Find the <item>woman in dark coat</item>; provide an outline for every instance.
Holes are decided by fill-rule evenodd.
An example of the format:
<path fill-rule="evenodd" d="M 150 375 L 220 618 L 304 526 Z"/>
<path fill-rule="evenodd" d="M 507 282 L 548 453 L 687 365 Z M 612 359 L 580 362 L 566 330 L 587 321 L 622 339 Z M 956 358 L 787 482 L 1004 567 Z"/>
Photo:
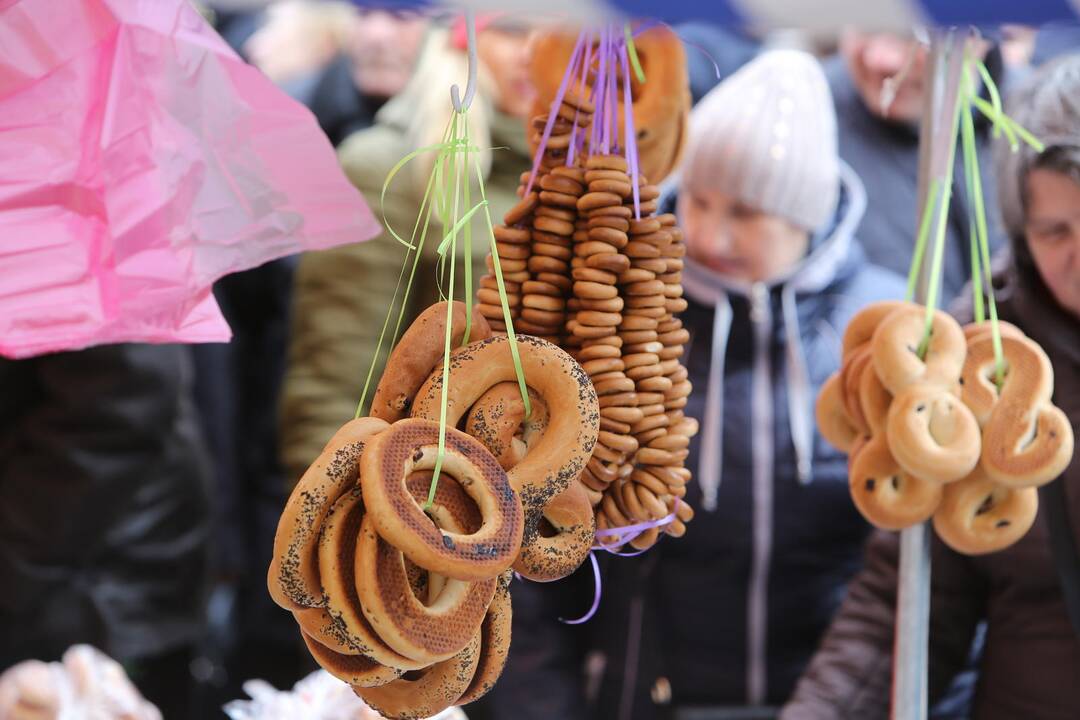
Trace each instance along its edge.
<path fill-rule="evenodd" d="M 938 696 L 961 667 L 979 622 L 987 621 L 986 639 L 972 714 L 978 720 L 1033 718 L 1041 720 L 1075 720 L 1080 714 L 1080 527 L 1080 462 L 1075 456 L 1061 477 L 1039 490 L 1039 512 L 1033 527 L 1020 542 L 1000 552 L 978 557 L 961 556 L 934 539 L 932 554 L 929 681 L 931 701 Z M 1011 237 L 1011 255 L 996 276 L 998 313 L 1041 345 L 1054 365 L 1054 403 L 1066 413 L 1077 436 L 1080 423 L 1080 56 L 1070 56 L 1037 73 L 1012 104 L 1014 117 L 1047 144 L 1042 154 L 1025 147 L 1015 156 L 1002 147 L 997 164 L 1000 206 Z M 869 543 L 866 567 L 852 584 L 840 612 L 782 717 L 788 720 L 888 717 L 897 578 L 897 537 L 878 532 Z"/>

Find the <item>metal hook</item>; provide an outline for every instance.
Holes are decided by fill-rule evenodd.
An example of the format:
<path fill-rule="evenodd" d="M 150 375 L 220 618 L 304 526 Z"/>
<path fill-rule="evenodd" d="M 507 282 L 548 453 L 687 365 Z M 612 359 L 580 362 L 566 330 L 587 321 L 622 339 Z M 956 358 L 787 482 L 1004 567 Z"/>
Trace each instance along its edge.
<path fill-rule="evenodd" d="M 452 103 L 455 110 L 460 113 L 467 111 L 471 105 L 476 91 L 477 75 L 477 66 L 478 62 L 476 46 L 476 31 L 473 9 L 465 9 L 465 19 L 467 36 L 468 80 L 463 101 L 460 96 L 459 86 L 455 84 L 451 86 L 450 91 Z"/>

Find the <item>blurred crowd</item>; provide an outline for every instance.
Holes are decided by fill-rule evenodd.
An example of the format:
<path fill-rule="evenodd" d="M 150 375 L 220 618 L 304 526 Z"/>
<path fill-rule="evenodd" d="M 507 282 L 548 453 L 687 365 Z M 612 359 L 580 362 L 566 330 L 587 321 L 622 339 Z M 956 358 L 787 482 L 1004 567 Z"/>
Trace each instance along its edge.
<path fill-rule="evenodd" d="M 663 198 L 687 232 L 688 368 L 695 389 L 686 413 L 703 421 L 688 462 L 697 480 L 687 499 L 699 513 L 687 535 L 636 558 L 604 560 L 602 612 L 585 626 L 564 626 L 556 618 L 581 614 L 593 594 L 591 571 L 549 587 L 518 584 L 511 661 L 499 686 L 468 715 L 481 718 L 886 718 L 896 576 L 896 536 L 872 531 L 849 500 L 846 461 L 813 430 L 812 398 L 839 361 L 839 332 L 860 306 L 902 296 L 915 241 L 920 120 L 929 94 L 923 82 L 927 50 L 917 37 L 845 30 L 835 48 L 791 32 L 761 38 L 695 23 L 674 28 L 686 44 L 693 102 L 689 147 Z M 214 718 L 250 677 L 288 688 L 314 667 L 289 616 L 271 603 L 264 584 L 278 517 L 290 488 L 337 427 L 352 416 L 403 259 L 401 244 L 387 233 L 365 243 L 278 261 L 220 280 L 214 293 L 235 334 L 231 343 L 194 346 L 114 345 L 0 364 L 0 670 L 24 659 L 57 660 L 72 644 L 91 643 L 121 662 L 141 692 L 169 718 Z M 282 0 L 255 12 L 205 4 L 205 12 L 232 47 L 312 112 L 372 210 L 397 228 L 414 223 L 428 169 L 420 161 L 384 193 L 383 181 L 402 156 L 441 139 L 450 109 L 447 88 L 467 75 L 465 28 L 459 17 L 383 4 Z M 984 120 L 975 127 L 1003 315 L 1041 342 L 1055 365 L 1058 403 L 1077 427 L 1080 413 L 1080 56 L 1080 29 L 1007 27 L 986 34 L 977 51 L 1005 95 L 1023 92 L 1013 114 L 1052 145 L 1044 154 L 1002 152 Z M 971 562 L 935 546 L 934 618 L 930 688 L 936 717 L 1074 717 L 1080 699 L 1080 624 L 1070 625 L 1067 563 L 1042 514 L 1035 531 L 1014 550 Z M 515 203 L 519 177 L 531 164 L 526 132 L 537 101 L 530 79 L 532 24 L 496 13 L 478 21 L 479 91 L 470 119 L 494 218 Z M 948 218 L 943 296 L 962 303 L 971 268 L 972 199 L 957 181 Z M 1080 533 L 1080 468 L 1073 462 L 1056 501 Z M 415 287 L 406 317 L 438 299 L 434 282 Z M 434 251 L 421 258 L 417 277 L 432 277 Z M 1029 696 L 1008 694 L 1009 681 L 1032 686 Z"/>

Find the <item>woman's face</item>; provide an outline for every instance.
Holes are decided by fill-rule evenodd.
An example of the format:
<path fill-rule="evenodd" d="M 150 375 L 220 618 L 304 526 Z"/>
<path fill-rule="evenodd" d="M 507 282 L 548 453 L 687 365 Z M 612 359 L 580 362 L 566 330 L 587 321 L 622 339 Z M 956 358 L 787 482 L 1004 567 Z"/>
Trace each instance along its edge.
<path fill-rule="evenodd" d="M 1058 304 L 1080 319 L 1080 185 L 1068 176 L 1048 169 L 1034 169 L 1027 176 L 1026 218 L 1025 231 L 1029 248 L 1041 277 Z"/>
<path fill-rule="evenodd" d="M 809 243 L 808 232 L 780 217 L 762 212 L 718 191 L 692 189 L 685 186 L 678 195 L 678 214 L 685 233 L 688 253 L 692 258 L 727 278 L 748 282 L 767 281 L 788 271 L 805 256 Z"/>
<path fill-rule="evenodd" d="M 495 80 L 497 95 L 496 107 L 510 116 L 525 119 L 531 111 L 536 92 L 529 76 L 529 45 L 527 32 L 492 28 L 481 30 L 477 37 L 477 51 L 479 58 Z"/>

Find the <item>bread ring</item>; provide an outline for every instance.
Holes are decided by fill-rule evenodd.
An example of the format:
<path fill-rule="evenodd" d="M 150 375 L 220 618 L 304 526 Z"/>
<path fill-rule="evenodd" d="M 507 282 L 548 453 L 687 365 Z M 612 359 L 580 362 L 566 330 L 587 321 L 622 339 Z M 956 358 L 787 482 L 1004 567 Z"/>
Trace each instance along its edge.
<path fill-rule="evenodd" d="M 496 460 L 479 441 L 451 426 L 447 427 L 442 472 L 458 481 L 480 509 L 484 522 L 477 531 L 466 535 L 440 528 L 433 524 L 409 491 L 405 480 L 416 470 L 432 470 L 436 463 L 440 430 L 437 422 L 412 418 L 399 421 L 370 441 L 360 461 L 363 493 L 367 514 L 380 536 L 421 567 L 460 580 L 484 580 L 506 570 L 520 550 L 523 518 L 521 505 L 504 472 Z"/>
<path fill-rule="evenodd" d="M 651 527 L 633 538 L 629 540 L 629 544 L 636 550 L 643 551 L 653 547 L 659 538 L 660 530 L 658 527 Z"/>
<path fill-rule="evenodd" d="M 527 517 L 531 511 L 536 516 L 549 499 L 566 488 L 580 473 L 591 454 L 598 434 L 599 410 L 596 391 L 582 367 L 556 345 L 529 336 L 518 336 L 519 355 L 526 380 L 547 403 L 551 417 L 547 431 L 526 457 L 508 473 L 510 484 L 520 493 Z M 481 343 L 475 343 L 455 351 L 451 358 L 451 382 L 447 394 L 447 424 L 453 427 L 482 394 L 499 382 L 516 382 L 516 375 L 507 337 L 493 337 Z M 435 372 L 418 392 L 413 411 L 416 417 L 439 418 L 443 374 Z"/>
<path fill-rule="evenodd" d="M 952 394 L 940 387 L 925 385 L 913 385 L 894 397 L 888 414 L 887 427 L 888 446 L 893 456 L 906 471 L 921 478 L 943 483 L 959 480 L 971 472 L 979 460 L 981 441 L 978 423 L 967 406 Z"/>
<path fill-rule="evenodd" d="M 818 423 L 818 430 L 827 443 L 843 453 L 850 453 L 856 437 L 859 437 L 859 431 L 848 417 L 848 412 L 843 405 L 842 383 L 839 372 L 834 372 L 821 387 L 821 391 L 818 395 L 818 401 L 814 406 L 814 417 Z"/>
<path fill-rule="evenodd" d="M 466 432 L 481 442 L 498 460 L 503 469 L 508 471 L 520 462 L 546 430 L 549 420 L 549 413 L 547 405 L 532 388 L 528 388 L 532 412 L 530 417 L 526 418 L 518 384 L 510 382 L 496 384 L 482 396 L 470 410 L 466 422 Z"/>
<path fill-rule="evenodd" d="M 966 340 L 970 343 L 984 334 L 988 334 L 992 333 L 992 322 L 988 320 L 976 323 L 970 323 L 962 327 Z M 1002 337 L 1007 337 L 1022 338 L 1026 337 L 1022 331 L 1014 325 L 1005 321 L 999 320 L 998 323 L 1000 333 Z"/>
<path fill-rule="evenodd" d="M 933 518 L 934 528 L 941 540 L 955 551 L 969 555 L 980 555 L 998 551 L 1012 545 L 1025 535 L 1034 523 L 1038 508 L 1038 496 L 1036 488 L 1008 488 L 993 482 L 978 466 L 969 477 L 945 486 L 942 501 Z"/>
<path fill-rule="evenodd" d="M 586 221 L 586 227 L 591 230 L 597 228 L 610 228 L 621 232 L 625 234 L 629 231 L 630 224 L 628 220 L 624 218 L 613 216 L 604 216 L 603 215 L 590 218 Z"/>
<path fill-rule="evenodd" d="M 445 344 L 447 310 L 446 301 L 432 305 L 423 311 L 405 332 L 389 356 L 381 379 L 372 398 L 369 416 L 392 422 L 408 416 L 410 401 L 438 363 L 442 360 Z M 451 329 L 451 347 L 461 346 L 464 338 L 466 313 L 466 304 L 455 301 L 452 308 Z M 491 327 L 478 309 L 474 308 L 469 342 L 483 340 L 492 335 Z"/>
<path fill-rule="evenodd" d="M 626 255 L 617 252 L 613 253 L 603 253 L 586 257 L 586 267 L 603 270 L 617 274 L 623 272 L 630 267 L 630 259 Z"/>
<path fill-rule="evenodd" d="M 454 705 L 470 685 L 479 662 L 482 633 L 478 630 L 469 642 L 457 655 L 417 672 L 414 678 L 400 678 L 382 686 L 368 688 L 352 686 L 353 692 L 383 717 L 392 720 L 415 720 L 434 716 Z"/>
<path fill-rule="evenodd" d="M 512 605 L 508 584 L 497 590 L 481 628 L 481 639 L 478 665 L 469 686 L 454 704 L 465 705 L 481 698 L 491 690 L 502 673 L 508 658 L 512 632 Z"/>
<path fill-rule="evenodd" d="M 587 170 L 611 170 L 626 173 L 628 169 L 627 161 L 622 156 L 616 155 L 590 155 L 586 161 L 586 166 Z"/>
<path fill-rule="evenodd" d="M 364 512 L 361 490 L 357 486 L 339 498 L 325 521 L 319 547 L 319 565 L 326 601 L 326 609 L 315 608 L 293 611 L 294 617 L 305 633 L 325 646 L 342 654 L 364 655 L 383 665 L 403 671 L 422 669 L 426 664 L 406 657 L 387 646 L 364 615 L 357 592 L 355 563 L 356 545 Z M 440 492 L 446 492 L 453 483 L 446 483 L 447 489 L 440 483 Z"/>
<path fill-rule="evenodd" d="M 504 222 L 507 226 L 511 226 L 520 222 L 530 215 L 536 208 L 539 204 L 539 193 L 533 190 L 508 211 L 504 215 Z"/>
<path fill-rule="evenodd" d="M 354 655 L 342 654 L 324 646 L 306 632 L 300 630 L 303 640 L 311 655 L 322 668 L 335 677 L 351 685 L 365 687 L 373 687 L 386 684 L 400 677 L 404 671 L 385 666 L 363 655 Z"/>
<path fill-rule="evenodd" d="M 892 396 L 881 382 L 871 362 L 863 369 L 857 392 L 857 396 L 861 413 L 871 433 L 875 435 L 885 432 L 886 428 L 889 408 L 892 400 Z"/>
<path fill-rule="evenodd" d="M 845 329 L 842 341 L 842 356 L 846 359 L 851 352 L 870 341 L 875 331 L 882 321 L 894 311 L 903 307 L 918 307 L 908 303 L 897 301 L 879 301 L 863 308 L 852 317 Z"/>
<path fill-rule="evenodd" d="M 579 196 L 584 193 L 585 186 L 571 178 L 559 175 L 549 173 L 541 177 L 539 181 L 539 186 L 543 190 Z"/>
<path fill-rule="evenodd" d="M 601 227 L 589 228 L 587 237 L 591 241 L 601 242 L 620 249 L 626 246 L 629 242 L 629 238 L 625 232 L 609 227 Z"/>
<path fill-rule="evenodd" d="M 1067 416 L 1051 403 L 1053 388 L 1053 369 L 1046 354 L 1038 344 L 1027 338 L 1001 337 L 1002 349 L 1007 368 L 999 396 L 993 383 L 995 365 L 991 337 L 985 334 L 970 344 L 971 361 L 965 365 L 963 395 L 965 402 L 970 402 L 985 420 L 982 432 L 982 467 L 989 478 L 1008 487 L 1028 487 L 1044 484 L 1059 476 L 1071 462 L 1074 447 L 1074 439 L 1071 424 Z"/>
<path fill-rule="evenodd" d="M 577 200 L 577 208 L 579 212 L 584 212 L 610 206 L 621 205 L 622 201 L 622 197 L 614 193 L 608 192 L 589 192 Z"/>
<path fill-rule="evenodd" d="M 925 327 L 925 309 L 915 305 L 907 305 L 889 314 L 878 326 L 874 333 L 872 341 L 873 362 L 882 383 L 894 396 L 916 383 L 933 383 L 944 386 L 952 386 L 960 376 L 966 353 L 966 344 L 962 329 L 954 319 L 939 310 L 934 312 L 929 343 L 925 359 L 920 359 L 917 350 L 922 340 Z"/>
<path fill-rule="evenodd" d="M 595 528 L 591 501 L 586 494 L 583 500 L 576 491 L 572 482 L 571 487 L 545 506 L 543 516 L 546 526 L 554 532 L 546 535 L 541 533 L 538 524 L 522 542 L 521 551 L 514 565 L 515 570 L 532 580 L 547 581 L 559 579 L 572 573 L 581 563 L 588 552 Z M 494 446 L 501 447 L 514 438 L 514 434 L 524 419 L 525 411 L 517 384 L 506 382 L 498 384 L 482 396 L 470 411 L 467 428 L 490 449 Z M 534 410 L 533 417 L 539 426 L 532 441 L 527 440 L 529 447 L 541 436 L 547 425 L 547 406 L 530 387 L 530 395 Z M 513 464 L 503 466 L 509 470 L 526 455 L 527 451 L 515 456 Z"/>
<path fill-rule="evenodd" d="M 849 485 L 852 498 L 860 513 L 870 522 L 881 529 L 898 530 L 922 522 L 931 516 L 940 503 L 942 491 L 942 484 L 920 478 L 904 471 L 891 455 L 888 444 L 882 435 L 871 440 L 850 462 Z"/>
<path fill-rule="evenodd" d="M 634 210 L 630 207 L 621 204 L 593 209 L 579 214 L 588 219 L 601 216 L 609 216 L 620 217 L 629 220 L 634 216 Z"/>
<path fill-rule="evenodd" d="M 588 188 L 589 192 L 597 192 L 612 193 L 624 198 L 629 197 L 632 193 L 632 185 L 627 181 L 620 181 L 612 179 L 596 179 L 589 182 Z"/>
<path fill-rule="evenodd" d="M 567 489 L 552 499 L 543 509 L 543 521 L 531 526 L 527 537 L 523 540 L 521 553 L 514 565 L 514 571 L 531 580 L 541 582 L 555 581 L 570 575 L 583 563 L 591 547 L 595 533 L 595 516 L 592 504 L 581 483 L 575 480 L 571 482 Z"/>
<path fill-rule="evenodd" d="M 620 358 L 621 354 L 619 349 L 612 346 L 600 345 L 591 345 L 581 349 L 578 353 L 578 361 L 583 363 L 592 360 L 603 359 Z"/>
<path fill-rule="evenodd" d="M 859 393 L 859 388 L 862 375 L 867 368 L 873 368 L 872 355 L 870 346 L 864 346 L 853 351 L 845 360 L 840 371 L 843 384 L 842 396 L 847 417 L 861 434 L 869 434 L 870 427 L 863 413 Z"/>
<path fill-rule="evenodd" d="M 614 286 L 617 280 L 617 276 L 613 273 L 601 270 L 585 267 L 580 268 L 574 268 L 572 271 L 572 277 L 574 281 L 592 282 L 607 286 Z"/>
<path fill-rule="evenodd" d="M 531 240 L 531 231 L 526 228 L 509 227 L 503 225 L 494 227 L 493 232 L 496 241 L 504 243 L 517 244 L 528 244 Z"/>
<path fill-rule="evenodd" d="M 497 577 L 473 582 L 449 578 L 433 604 L 426 606 L 411 591 L 404 554 L 377 535 L 371 513 L 367 513 L 362 520 L 355 558 L 358 595 L 364 614 L 386 644 L 402 655 L 429 664 L 448 659 L 461 651 L 475 634 L 494 595 Z"/>
<path fill-rule="evenodd" d="M 281 515 L 274 539 L 274 553 L 268 573 L 268 589 L 273 600 L 281 607 L 291 610 L 323 606 L 324 602 L 317 560 L 317 546 L 323 522 L 337 498 L 358 482 L 358 462 L 368 441 L 389 426 L 384 421 L 373 418 L 362 418 L 347 423 L 337 431 L 294 488 Z"/>

